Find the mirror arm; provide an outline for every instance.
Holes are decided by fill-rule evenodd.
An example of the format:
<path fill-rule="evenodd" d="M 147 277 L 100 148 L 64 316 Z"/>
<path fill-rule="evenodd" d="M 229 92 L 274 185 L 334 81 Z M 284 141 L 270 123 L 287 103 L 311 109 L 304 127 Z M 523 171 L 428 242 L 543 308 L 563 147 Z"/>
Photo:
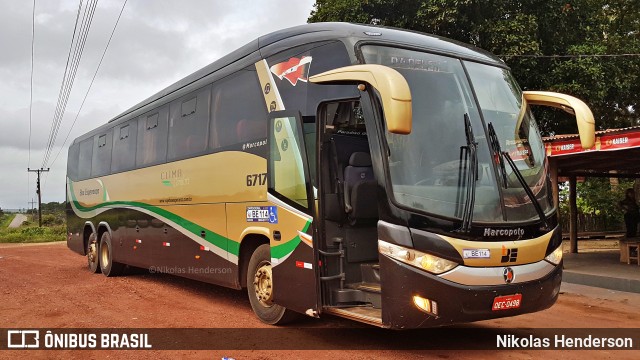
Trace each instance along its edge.
<path fill-rule="evenodd" d="M 588 149 L 593 147 L 595 143 L 595 121 L 592 113 L 590 109 L 582 100 L 566 94 L 552 92 L 534 91 L 524 91 L 523 96 L 527 103 L 531 105 L 539 105 L 553 107 L 560 109 L 570 114 L 575 115 L 580 137 L 581 144 L 584 149 Z"/>
<path fill-rule="evenodd" d="M 409 86 L 405 78 L 396 70 L 386 66 L 374 64 L 365 64 L 348 66 L 327 71 L 310 77 L 309 81 L 313 83 L 322 84 L 367 83 L 374 87 L 380 95 L 388 131 L 392 133 L 403 134 L 408 134 L 411 132 L 412 114 L 411 94 Z"/>

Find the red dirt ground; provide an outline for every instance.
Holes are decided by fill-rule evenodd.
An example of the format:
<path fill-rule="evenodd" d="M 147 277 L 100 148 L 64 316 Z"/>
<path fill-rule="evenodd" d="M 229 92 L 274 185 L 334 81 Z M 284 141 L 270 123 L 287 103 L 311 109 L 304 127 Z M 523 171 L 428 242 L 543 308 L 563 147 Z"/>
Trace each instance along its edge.
<path fill-rule="evenodd" d="M 44 244 L 22 245 L 0 244 L 0 328 L 269 328 L 254 316 L 245 293 L 163 274 L 150 274 L 142 271 L 126 276 L 109 278 L 86 271 L 86 259 L 70 251 L 63 242 Z M 192 351 L 131 351 L 99 350 L 66 351 L 51 350 L 47 351 L 0 351 L 0 358 L 76 358 L 155 358 L 159 359 L 188 358 L 220 359 L 224 356 L 240 359 L 300 358 L 321 359 L 349 358 L 356 359 L 432 357 L 442 359 L 472 358 L 481 359 L 514 359 L 549 358 L 575 359 L 596 358 L 635 359 L 639 353 L 631 351 L 594 350 L 590 351 L 518 350 L 484 351 L 458 350 L 417 351 L 413 350 L 387 350 L 345 351 L 341 350 L 287 351 L 264 350 Z M 513 328 L 638 328 L 640 323 L 639 301 L 640 295 L 623 293 L 612 300 L 563 292 L 555 306 L 543 312 L 476 323 L 471 326 L 508 329 Z M 300 325 L 309 328 L 329 328 L 354 326 L 353 322 L 335 317 L 328 317 L 320 320 L 308 319 Z M 353 338 L 356 343 L 367 339 Z"/>

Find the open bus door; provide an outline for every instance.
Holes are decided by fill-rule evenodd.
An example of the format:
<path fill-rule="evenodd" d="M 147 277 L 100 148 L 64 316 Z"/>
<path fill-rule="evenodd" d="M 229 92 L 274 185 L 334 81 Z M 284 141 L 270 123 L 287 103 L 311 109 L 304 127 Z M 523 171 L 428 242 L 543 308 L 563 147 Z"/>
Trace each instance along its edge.
<path fill-rule="evenodd" d="M 278 211 L 270 222 L 274 223 L 271 246 L 272 274 L 274 286 L 273 295 L 274 302 L 291 310 L 317 317 L 319 304 L 318 287 L 318 261 L 315 243 L 318 239 L 314 236 L 315 192 L 312 184 L 301 118 L 298 114 L 282 111 L 276 111 L 269 114 L 268 131 L 268 142 L 269 148 L 267 173 L 268 197 L 269 201 L 274 204 Z"/>

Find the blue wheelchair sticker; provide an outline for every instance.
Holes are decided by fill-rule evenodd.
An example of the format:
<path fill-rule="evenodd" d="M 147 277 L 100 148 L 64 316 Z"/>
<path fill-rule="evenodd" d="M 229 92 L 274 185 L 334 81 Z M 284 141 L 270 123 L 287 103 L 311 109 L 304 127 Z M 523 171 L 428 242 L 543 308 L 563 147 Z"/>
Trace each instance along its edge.
<path fill-rule="evenodd" d="M 269 223 L 273 224 L 277 224 L 278 222 L 277 206 L 269 206 Z"/>

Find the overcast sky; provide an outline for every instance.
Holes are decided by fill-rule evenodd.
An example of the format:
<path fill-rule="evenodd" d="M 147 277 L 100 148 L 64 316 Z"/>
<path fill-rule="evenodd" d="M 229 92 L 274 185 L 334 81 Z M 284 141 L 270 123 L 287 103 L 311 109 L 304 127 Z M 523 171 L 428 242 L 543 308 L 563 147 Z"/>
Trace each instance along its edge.
<path fill-rule="evenodd" d="M 165 87 L 262 35 L 281 29 L 306 23 L 315 0 L 128 0 L 121 19 L 98 74 L 78 119 L 69 136 L 69 143 L 74 138 L 106 122 L 111 118 Z M 27 173 L 27 168 L 39 168 L 42 164 L 67 59 L 79 0 L 36 0 L 33 94 L 31 145 L 29 153 L 29 121 L 31 54 L 32 0 L 0 0 L 0 166 L 0 209 L 30 208 L 29 201 L 35 199 L 36 175 Z M 74 84 L 49 163 L 52 169 L 43 176 L 43 202 L 64 201 L 67 144 L 62 146 L 81 104 L 122 6 L 125 0 L 99 0 Z"/>

